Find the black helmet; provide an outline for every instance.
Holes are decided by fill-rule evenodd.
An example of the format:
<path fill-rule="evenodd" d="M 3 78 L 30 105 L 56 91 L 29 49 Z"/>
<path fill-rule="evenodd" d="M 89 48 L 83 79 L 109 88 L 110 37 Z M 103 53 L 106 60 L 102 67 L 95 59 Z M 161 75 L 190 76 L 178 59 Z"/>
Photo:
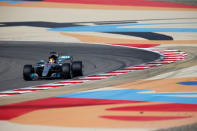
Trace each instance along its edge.
<path fill-rule="evenodd" d="M 50 55 L 49 60 L 52 59 L 56 60 L 54 61 L 56 62 L 58 58 L 58 53 L 54 52 L 50 52 L 51 57 Z"/>

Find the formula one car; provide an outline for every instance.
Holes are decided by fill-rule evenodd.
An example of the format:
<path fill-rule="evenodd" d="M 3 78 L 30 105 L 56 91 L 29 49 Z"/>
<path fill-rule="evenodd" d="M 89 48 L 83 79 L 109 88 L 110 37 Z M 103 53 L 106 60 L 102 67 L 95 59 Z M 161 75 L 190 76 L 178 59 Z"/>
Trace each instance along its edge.
<path fill-rule="evenodd" d="M 31 65 L 24 65 L 23 72 L 23 79 L 27 81 L 42 79 L 70 79 L 74 77 L 81 76 L 83 75 L 82 67 L 83 69 L 82 61 L 73 61 L 73 57 L 71 56 L 60 56 L 55 52 L 51 52 L 50 55 L 48 63 L 43 60 L 40 60 L 37 64 L 33 66 Z"/>

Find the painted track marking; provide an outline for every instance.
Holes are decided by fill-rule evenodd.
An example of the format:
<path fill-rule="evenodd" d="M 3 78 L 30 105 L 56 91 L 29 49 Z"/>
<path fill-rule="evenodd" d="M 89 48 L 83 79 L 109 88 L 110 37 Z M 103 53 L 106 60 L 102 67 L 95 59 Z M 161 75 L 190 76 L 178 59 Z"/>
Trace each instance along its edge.
<path fill-rule="evenodd" d="M 22 88 L 6 91 L 0 92 L 0 97 L 10 96 L 15 95 L 27 93 L 36 91 L 47 90 L 49 89 L 61 87 L 84 83 L 91 81 L 95 81 L 102 80 L 108 78 L 114 77 L 119 75 L 124 74 L 135 71 L 139 71 L 154 67 L 157 67 L 165 64 L 169 64 L 177 61 L 184 60 L 187 55 L 186 53 L 179 50 L 161 49 L 147 49 L 150 51 L 158 53 L 163 57 L 162 59 L 151 62 L 149 62 L 145 64 L 135 66 L 127 67 L 126 68 L 111 72 L 109 72 L 102 74 L 98 74 L 84 77 L 72 79 L 72 80 L 61 81 L 52 83 L 34 86 L 30 87 Z M 125 47 L 124 44 L 123 46 Z M 126 47 L 128 47 L 127 45 Z"/>

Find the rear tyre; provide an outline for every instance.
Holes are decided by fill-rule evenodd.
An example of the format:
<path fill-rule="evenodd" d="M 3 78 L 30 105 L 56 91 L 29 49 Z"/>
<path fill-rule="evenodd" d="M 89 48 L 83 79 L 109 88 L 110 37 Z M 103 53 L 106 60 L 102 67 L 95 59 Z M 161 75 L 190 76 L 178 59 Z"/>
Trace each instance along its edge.
<path fill-rule="evenodd" d="M 74 77 L 79 76 L 83 76 L 83 71 L 82 70 L 83 64 L 82 66 L 82 61 L 76 61 L 72 63 L 72 72 Z"/>
<path fill-rule="evenodd" d="M 31 75 L 34 73 L 34 67 L 33 69 L 32 65 L 24 65 L 23 72 L 23 79 L 27 81 L 33 80 L 32 79 Z"/>
<path fill-rule="evenodd" d="M 62 66 L 62 70 L 61 75 L 63 79 L 71 79 L 72 77 L 71 69 L 71 65 L 68 63 L 64 63 Z"/>

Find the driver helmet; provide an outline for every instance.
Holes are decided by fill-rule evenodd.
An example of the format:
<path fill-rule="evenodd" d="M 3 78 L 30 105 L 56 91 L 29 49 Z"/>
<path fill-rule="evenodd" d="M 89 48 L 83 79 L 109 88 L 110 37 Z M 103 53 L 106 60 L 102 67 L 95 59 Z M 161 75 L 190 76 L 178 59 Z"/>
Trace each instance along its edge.
<path fill-rule="evenodd" d="M 54 58 L 50 58 L 49 61 L 49 63 L 55 63 L 55 62 Z"/>
<path fill-rule="evenodd" d="M 49 62 L 53 63 L 57 63 L 56 62 L 58 58 L 56 55 L 51 55 L 49 58 Z"/>

